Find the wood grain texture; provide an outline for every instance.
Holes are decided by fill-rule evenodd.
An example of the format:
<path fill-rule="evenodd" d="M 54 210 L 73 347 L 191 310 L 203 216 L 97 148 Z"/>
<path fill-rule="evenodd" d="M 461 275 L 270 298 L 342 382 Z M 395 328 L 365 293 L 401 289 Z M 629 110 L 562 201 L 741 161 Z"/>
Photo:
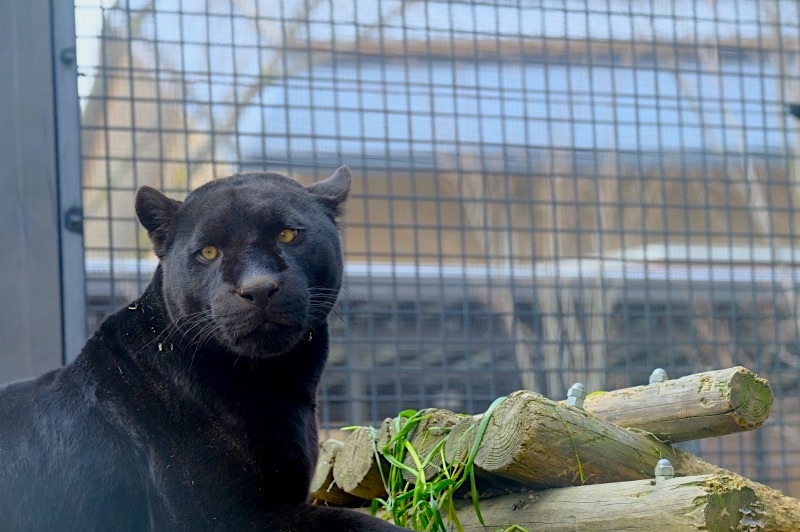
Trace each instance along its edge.
<path fill-rule="evenodd" d="M 558 531 L 562 530 L 621 531 L 662 530 L 735 530 L 747 517 L 746 512 L 760 510 L 755 491 L 738 477 L 721 474 L 674 478 L 657 484 L 650 480 L 633 481 L 604 485 L 588 485 L 509 495 L 481 502 L 481 512 L 484 518 L 484 525 L 480 524 L 471 507 L 465 506 L 459 510 L 459 518 L 466 531 L 504 530 L 515 524 L 528 530 Z M 767 511 L 772 513 L 772 507 L 767 507 Z"/>
<path fill-rule="evenodd" d="M 449 433 L 451 428 L 467 416 L 459 415 L 445 409 L 430 409 L 425 412 L 425 416 L 409 435 L 409 441 L 423 461 Z M 429 480 L 441 471 L 441 460 L 437 455 L 424 467 L 425 478 Z M 410 467 L 416 468 L 413 458 L 407 453 L 403 462 Z M 406 470 L 403 475 L 406 480 L 413 481 L 416 477 Z"/>
<path fill-rule="evenodd" d="M 657 461 L 664 457 L 671 459 L 678 475 L 719 473 L 719 468 L 686 453 L 679 452 L 643 433 L 624 429 L 603 420 L 583 410 L 551 401 L 534 392 L 520 391 L 511 394 L 493 413 L 475 460 L 481 476 L 494 475 L 534 488 L 545 488 L 585 484 L 593 484 L 652 478 Z M 456 425 L 445 449 L 448 461 L 462 457 L 474 439 L 476 419 L 467 419 Z"/>
<path fill-rule="evenodd" d="M 381 498 L 386 496 L 386 492 L 381 475 L 380 467 L 386 467 L 379 464 L 376 460 L 373 445 L 372 429 L 368 427 L 358 427 L 343 443 L 342 448 L 338 451 L 337 458 L 334 463 L 333 472 L 334 481 L 344 491 L 358 497 L 369 500 L 375 498 Z"/>
<path fill-rule="evenodd" d="M 657 530 L 765 530 L 786 532 L 795 531 L 800 520 L 800 500 L 786 496 L 778 491 L 726 471 L 714 474 L 679 477 L 657 483 L 652 480 L 641 480 L 599 485 L 590 485 L 520 492 L 480 501 L 480 509 L 485 523 L 481 525 L 469 501 L 462 501 L 457 510 L 459 519 L 465 531 L 514 530 L 514 525 L 530 531 L 537 530 L 557 531 L 564 530 L 583 530 L 595 532 Z M 453 524 L 448 524 L 448 531 L 457 529 Z"/>
<path fill-rule="evenodd" d="M 773 392 L 766 380 L 743 367 L 735 367 L 727 369 L 696 374 L 656 384 L 590 394 L 586 400 L 583 408 L 601 418 L 622 427 L 636 428 L 650 433 L 664 441 L 680 442 L 756 429 L 768 418 L 773 401 Z"/>
<path fill-rule="evenodd" d="M 344 444 L 340 441 L 329 439 L 320 444 L 319 456 L 314 476 L 312 478 L 310 488 L 310 500 L 317 504 L 327 504 L 337 506 L 360 506 L 364 504 L 364 500 L 346 492 L 334 482 L 333 467 L 337 456 Z"/>
<path fill-rule="evenodd" d="M 658 384 L 596 394 L 587 398 L 587 410 L 552 401 L 530 391 L 513 392 L 492 414 L 474 463 L 482 496 L 517 490 L 548 490 L 533 494 L 511 495 L 481 501 L 488 530 L 517 524 L 528 529 L 564 530 L 727 529 L 748 516 L 762 519 L 767 530 L 792 530 L 800 520 L 800 502 L 775 490 L 729 472 L 654 437 L 670 435 L 674 442 L 757 428 L 768 416 L 773 394 L 768 384 L 743 367 L 704 373 Z M 460 416 L 448 411 L 432 411 L 429 420 L 410 435 L 416 447 L 430 449 L 449 431 L 444 451 L 447 461 L 464 460 L 473 442 L 482 416 Z M 678 477 L 656 487 L 652 480 L 657 460 L 668 457 Z M 394 420 L 388 418 L 377 432 L 378 446 L 386 445 L 394 433 Z M 344 444 L 368 446 L 373 468 L 372 431 L 369 438 L 353 434 Z M 458 513 L 467 530 L 484 530 L 476 521 L 470 522 L 471 508 Z M 363 485 L 369 485 L 374 473 L 364 475 Z M 360 484 L 354 493 L 369 493 Z"/>

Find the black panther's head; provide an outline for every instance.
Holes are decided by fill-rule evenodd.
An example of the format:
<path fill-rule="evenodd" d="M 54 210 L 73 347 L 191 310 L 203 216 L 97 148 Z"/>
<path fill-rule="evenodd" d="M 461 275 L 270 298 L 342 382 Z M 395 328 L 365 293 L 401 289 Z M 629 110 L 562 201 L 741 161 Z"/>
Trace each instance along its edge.
<path fill-rule="evenodd" d="M 151 187 L 141 187 L 136 198 L 136 211 L 141 223 L 148 231 L 163 272 L 163 295 L 170 318 L 186 339 L 199 344 L 215 342 L 239 354 L 252 357 L 268 357 L 284 354 L 296 346 L 325 321 L 336 300 L 342 279 L 342 255 L 336 221 L 349 191 L 351 178 L 348 168 L 342 167 L 327 179 L 305 187 L 284 176 L 268 173 L 241 174 L 210 182 L 194 191 L 182 202 L 172 200 Z"/>

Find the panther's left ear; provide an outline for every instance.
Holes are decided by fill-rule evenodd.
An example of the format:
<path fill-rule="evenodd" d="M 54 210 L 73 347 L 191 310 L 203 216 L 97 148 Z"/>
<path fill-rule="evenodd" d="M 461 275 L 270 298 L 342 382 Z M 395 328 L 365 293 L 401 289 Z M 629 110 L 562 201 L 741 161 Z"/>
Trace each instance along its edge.
<path fill-rule="evenodd" d="M 306 187 L 307 190 L 316 196 L 321 203 L 330 209 L 334 218 L 340 216 L 342 212 L 342 206 L 348 195 L 350 190 L 351 180 L 351 174 L 348 166 L 341 166 L 331 176 L 324 180 L 312 184 Z"/>

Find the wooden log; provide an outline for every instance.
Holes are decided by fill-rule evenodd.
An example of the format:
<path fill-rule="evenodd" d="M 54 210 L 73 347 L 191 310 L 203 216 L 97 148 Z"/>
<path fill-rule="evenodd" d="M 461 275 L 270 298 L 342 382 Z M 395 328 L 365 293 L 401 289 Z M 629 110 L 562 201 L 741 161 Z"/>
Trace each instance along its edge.
<path fill-rule="evenodd" d="M 734 474 L 722 473 L 713 475 L 678 477 L 657 483 L 645 480 L 554 489 L 538 492 L 520 493 L 482 501 L 480 507 L 485 525 L 480 524 L 471 506 L 463 505 L 457 513 L 465 531 L 494 530 L 505 530 L 514 525 L 529 530 L 590 530 L 594 531 L 691 530 L 795 530 L 800 518 L 800 500 L 782 496 L 765 500 L 759 497 L 760 486 Z"/>
<path fill-rule="evenodd" d="M 337 456 L 343 446 L 342 442 L 330 439 L 321 443 L 318 461 L 315 472 L 310 485 L 310 500 L 316 504 L 327 504 L 337 506 L 360 506 L 364 504 L 364 500 L 346 492 L 334 482 L 333 467 Z"/>
<path fill-rule="evenodd" d="M 424 412 L 424 417 L 410 433 L 408 439 L 409 443 L 413 446 L 419 457 L 423 461 L 448 434 L 453 427 L 466 416 L 456 414 L 448 410 L 440 409 L 429 409 Z M 424 468 L 425 479 L 430 479 L 441 471 L 441 460 L 437 455 Z M 411 454 L 406 453 L 404 463 L 412 468 L 417 469 Z M 413 482 L 416 477 L 409 472 L 404 470 L 403 475 L 407 481 Z"/>
<path fill-rule="evenodd" d="M 387 493 L 383 482 L 382 471 L 388 471 L 388 463 L 376 459 L 375 452 L 373 445 L 375 429 L 368 427 L 358 427 L 345 439 L 334 463 L 333 472 L 334 481 L 341 489 L 350 494 L 368 500 L 385 497 Z M 387 418 L 378 432 L 384 434 L 381 439 L 387 438 L 391 430 L 393 419 Z"/>
<path fill-rule="evenodd" d="M 627 430 L 602 420 L 584 410 L 556 403 L 532 392 L 520 391 L 512 394 L 493 412 L 474 462 L 480 476 L 494 475 L 538 489 L 574 485 L 603 483 L 652 478 L 657 461 L 662 458 L 670 458 L 678 475 L 713 474 L 722 470 L 687 453 L 676 450 L 643 433 Z M 463 459 L 475 436 L 477 419 L 465 419 L 453 429 L 445 447 L 446 460 Z"/>
<path fill-rule="evenodd" d="M 773 393 L 767 381 L 743 367 L 734 367 L 727 369 L 696 374 L 661 383 L 606 392 L 591 393 L 585 400 L 584 408 L 597 416 L 618 426 L 636 428 L 650 433 L 663 441 L 680 442 L 756 429 L 768 418 L 773 401 Z"/>
<path fill-rule="evenodd" d="M 775 489 L 765 485 L 751 481 L 742 477 L 736 477 L 753 489 L 758 499 L 763 505 L 764 512 L 763 517 L 764 525 L 764 530 L 786 531 L 797 530 L 800 519 L 800 500 L 785 495 L 781 492 Z"/>
<path fill-rule="evenodd" d="M 395 418 L 386 418 L 381 424 L 377 431 L 376 442 L 376 446 L 379 450 L 385 447 L 390 441 L 394 437 L 396 429 Z"/>

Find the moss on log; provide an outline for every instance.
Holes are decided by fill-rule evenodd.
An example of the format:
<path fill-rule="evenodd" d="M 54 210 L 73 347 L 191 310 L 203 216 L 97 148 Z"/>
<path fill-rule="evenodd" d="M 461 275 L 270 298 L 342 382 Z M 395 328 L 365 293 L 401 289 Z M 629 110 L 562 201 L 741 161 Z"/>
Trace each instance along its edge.
<path fill-rule="evenodd" d="M 755 522 L 756 530 L 764 530 L 767 516 L 779 510 L 759 500 L 755 490 L 739 477 L 726 474 L 677 477 L 657 483 L 649 480 L 633 481 L 602 485 L 572 487 L 509 495 L 481 502 L 481 512 L 484 518 L 484 525 L 480 524 L 471 507 L 466 505 L 459 510 L 459 518 L 466 531 L 507 529 L 515 524 L 528 530 L 591 530 L 595 532 L 605 531 L 678 530 L 748 530 L 747 526 Z"/>

